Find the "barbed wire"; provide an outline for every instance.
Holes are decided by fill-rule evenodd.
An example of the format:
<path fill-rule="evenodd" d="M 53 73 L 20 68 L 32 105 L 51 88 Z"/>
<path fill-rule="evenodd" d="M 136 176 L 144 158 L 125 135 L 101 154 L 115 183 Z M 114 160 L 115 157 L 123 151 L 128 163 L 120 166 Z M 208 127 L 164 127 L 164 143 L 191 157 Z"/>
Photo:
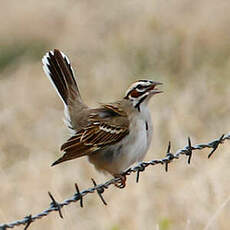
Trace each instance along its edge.
<path fill-rule="evenodd" d="M 122 182 L 122 177 L 125 177 L 133 173 L 136 173 L 136 182 L 138 182 L 140 173 L 144 171 L 148 166 L 152 166 L 160 164 L 165 166 L 166 173 L 168 170 L 168 166 L 173 160 L 178 159 L 183 155 L 188 157 L 187 163 L 190 164 L 192 156 L 193 150 L 201 150 L 205 148 L 210 148 L 212 149 L 208 156 L 209 159 L 220 145 L 224 143 L 225 140 L 230 140 L 230 133 L 218 138 L 208 143 L 198 144 L 192 146 L 190 138 L 188 136 L 188 144 L 183 149 L 179 149 L 174 155 L 171 151 L 171 143 L 169 142 L 165 158 L 160 159 L 156 159 L 149 161 L 145 162 L 141 162 L 135 166 L 128 169 L 122 173 L 120 177 L 113 178 L 102 184 L 97 185 L 94 179 L 92 179 L 93 187 L 87 189 L 82 191 L 79 190 L 77 183 L 75 183 L 75 187 L 76 191 L 71 198 L 69 198 L 61 202 L 57 202 L 53 196 L 49 191 L 48 194 L 51 200 L 50 206 L 46 209 L 35 215 L 29 215 L 20 220 L 17 220 L 7 224 L 0 224 L 0 230 L 5 230 L 9 228 L 13 228 L 21 225 L 25 225 L 24 230 L 27 230 L 32 222 L 47 216 L 50 212 L 58 211 L 60 217 L 63 218 L 61 210 L 63 207 L 75 202 L 80 201 L 80 207 L 83 207 L 83 197 L 90 193 L 98 192 L 97 193 L 104 205 L 108 205 L 107 204 L 102 195 L 104 191 L 112 185 L 116 185 Z"/>

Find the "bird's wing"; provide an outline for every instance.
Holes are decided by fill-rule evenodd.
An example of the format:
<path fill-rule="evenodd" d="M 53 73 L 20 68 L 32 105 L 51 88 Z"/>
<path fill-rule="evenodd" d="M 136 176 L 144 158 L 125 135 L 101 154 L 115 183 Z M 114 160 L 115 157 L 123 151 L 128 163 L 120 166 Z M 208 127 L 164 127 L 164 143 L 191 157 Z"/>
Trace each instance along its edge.
<path fill-rule="evenodd" d="M 129 121 L 126 113 L 120 108 L 113 104 L 102 105 L 102 108 L 92 110 L 92 112 L 89 117 L 89 121 L 88 125 L 80 130 L 65 143 L 61 147 L 61 149 L 65 154 L 55 162 L 52 164 L 55 165 L 62 162 L 80 157 L 85 155 L 89 155 L 102 148 L 106 146 L 114 144 L 122 140 L 129 132 Z"/>

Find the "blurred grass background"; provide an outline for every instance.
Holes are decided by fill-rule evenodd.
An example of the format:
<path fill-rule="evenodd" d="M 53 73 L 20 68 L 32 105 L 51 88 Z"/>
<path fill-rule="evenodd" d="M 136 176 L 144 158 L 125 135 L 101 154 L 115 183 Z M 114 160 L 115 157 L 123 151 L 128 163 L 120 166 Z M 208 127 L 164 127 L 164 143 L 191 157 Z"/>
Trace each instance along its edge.
<path fill-rule="evenodd" d="M 98 183 L 103 182 L 110 177 L 99 173 L 83 158 L 53 168 L 49 165 L 59 157 L 59 147 L 69 135 L 62 121 L 63 113 L 63 105 L 43 72 L 41 65 L 41 57 L 50 49 L 59 48 L 69 56 L 75 69 L 82 96 L 89 105 L 96 106 L 96 102 L 110 102 L 122 96 L 132 81 L 139 79 L 152 79 L 164 83 L 164 93 L 153 98 L 150 104 L 155 131 L 151 148 L 145 160 L 162 157 L 171 139 L 174 151 L 186 145 L 187 136 L 191 137 L 194 144 L 209 141 L 229 131 L 230 67 L 230 5 L 229 1 L 207 0 L 179 0 L 175 1 L 125 0 L 98 1 L 78 0 L 37 1 L 29 0 L 21 1 L 12 0 L 1 3 L 0 52 L 0 178 L 1 185 L 0 206 L 0 224 L 21 218 L 30 213 L 34 214 L 47 207 L 50 201 L 46 192 L 50 190 L 59 201 L 70 196 L 74 191 L 74 183 L 78 182 L 81 189 L 92 186 L 90 178 L 93 177 Z M 181 229 L 230 229 L 230 197 L 229 143 L 225 143 L 211 159 L 207 161 L 207 151 L 195 153 L 190 166 L 185 163 L 185 159 L 173 163 L 166 174 L 162 167 L 149 168 L 141 175 L 139 184 L 135 184 L 135 176 L 129 176 L 126 190 L 117 191 L 115 187 L 105 193 L 105 198 L 109 205 L 105 208 L 96 195 L 89 196 L 84 200 L 85 208 L 81 210 L 77 204 L 64 209 L 65 220 L 60 220 L 56 213 L 31 225 L 30 229 L 100 229 L 104 230 L 139 229 L 176 230 Z"/>

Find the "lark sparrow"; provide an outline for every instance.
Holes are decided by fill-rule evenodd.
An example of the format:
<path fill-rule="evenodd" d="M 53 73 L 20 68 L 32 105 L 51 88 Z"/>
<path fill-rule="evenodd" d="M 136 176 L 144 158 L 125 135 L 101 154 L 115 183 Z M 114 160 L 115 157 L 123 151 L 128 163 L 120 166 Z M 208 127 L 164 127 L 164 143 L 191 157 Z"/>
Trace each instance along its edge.
<path fill-rule="evenodd" d="M 144 157 L 150 145 L 152 137 L 152 124 L 150 112 L 147 106 L 149 100 L 153 95 L 163 92 L 155 88 L 163 83 L 146 80 L 140 80 L 133 83 L 128 89 L 123 99 L 110 104 L 103 104 L 98 108 L 89 108 L 82 100 L 69 59 L 60 51 L 54 48 L 54 51 L 49 51 L 42 59 L 44 71 L 59 95 L 64 104 L 65 120 L 68 127 L 73 131 L 73 135 L 60 148 L 64 152 L 63 156 L 53 163 L 52 166 L 70 160 L 84 156 L 88 156 L 90 162 L 98 169 L 109 173 L 115 176 L 119 175 L 133 163 L 141 161 Z"/>

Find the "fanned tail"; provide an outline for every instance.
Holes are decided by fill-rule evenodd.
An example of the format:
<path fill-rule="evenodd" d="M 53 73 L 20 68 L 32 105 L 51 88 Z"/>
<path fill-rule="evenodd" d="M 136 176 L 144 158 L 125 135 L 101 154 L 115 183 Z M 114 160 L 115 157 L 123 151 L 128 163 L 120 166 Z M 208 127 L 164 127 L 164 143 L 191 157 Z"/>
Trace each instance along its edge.
<path fill-rule="evenodd" d="M 75 111 L 81 110 L 85 106 L 82 101 L 80 94 L 75 78 L 74 72 L 72 68 L 71 64 L 67 56 L 63 53 L 57 49 L 54 49 L 54 51 L 50 51 L 45 54 L 42 60 L 43 66 L 44 71 L 57 93 L 61 99 L 64 105 L 64 110 L 66 119 L 64 120 L 69 128 L 73 129 L 76 124 L 75 120 L 73 118 Z"/>
<path fill-rule="evenodd" d="M 80 97 L 79 89 L 75 80 L 74 72 L 72 68 L 69 60 L 67 56 L 63 53 L 57 49 L 54 49 L 54 51 L 50 51 L 46 53 L 42 60 L 43 64 L 43 68 L 45 73 L 52 84 L 56 90 L 58 94 L 62 100 L 65 106 L 68 106 L 71 101 L 76 98 Z"/>

